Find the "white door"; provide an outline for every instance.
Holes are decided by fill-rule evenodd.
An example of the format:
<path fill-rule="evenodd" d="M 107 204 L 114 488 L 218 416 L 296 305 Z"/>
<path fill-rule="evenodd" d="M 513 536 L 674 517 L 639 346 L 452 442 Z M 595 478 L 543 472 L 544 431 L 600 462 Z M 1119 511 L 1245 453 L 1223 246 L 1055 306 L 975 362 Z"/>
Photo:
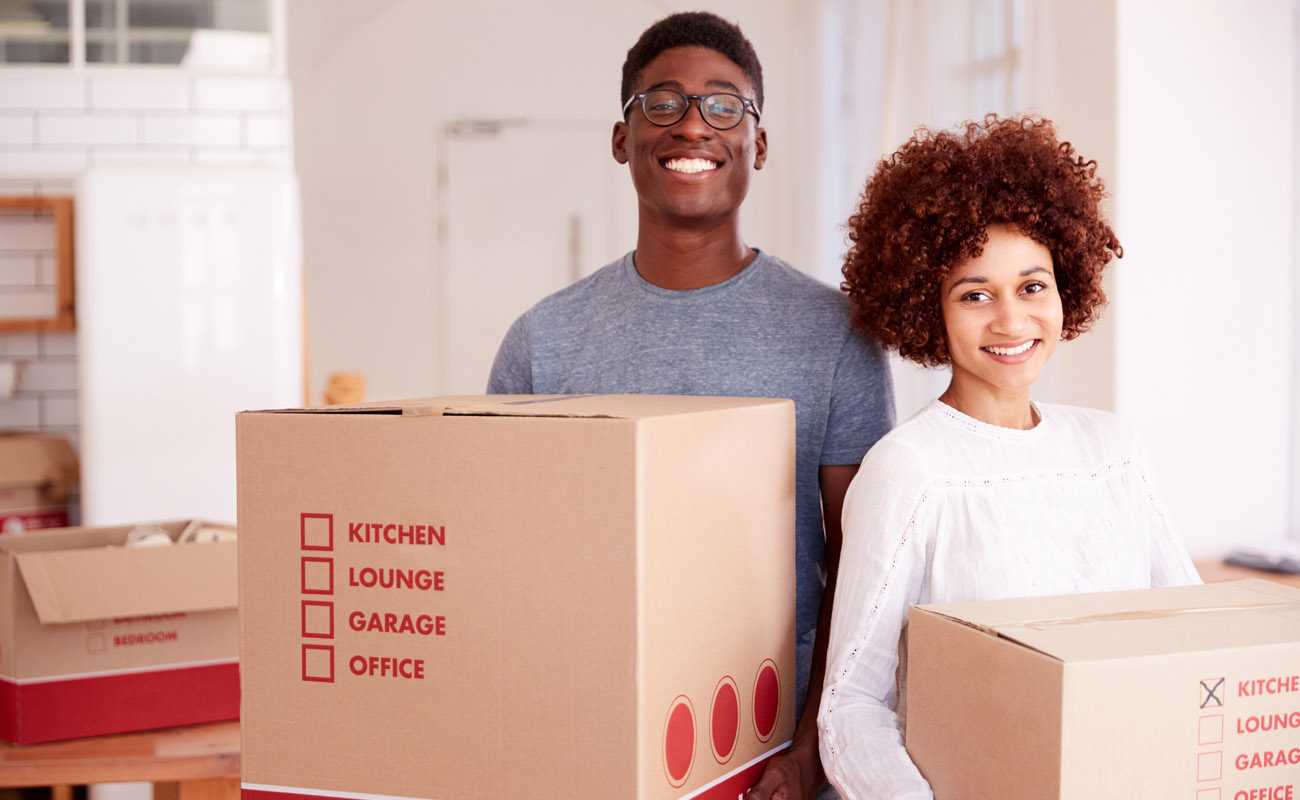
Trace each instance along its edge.
<path fill-rule="evenodd" d="M 540 299 L 601 267 L 635 247 L 637 205 L 627 168 L 614 161 L 610 149 L 612 122 L 480 122 L 449 125 L 442 144 L 440 197 L 442 244 L 440 292 L 440 393 L 447 394 L 483 393 L 496 349 L 514 319 Z"/>

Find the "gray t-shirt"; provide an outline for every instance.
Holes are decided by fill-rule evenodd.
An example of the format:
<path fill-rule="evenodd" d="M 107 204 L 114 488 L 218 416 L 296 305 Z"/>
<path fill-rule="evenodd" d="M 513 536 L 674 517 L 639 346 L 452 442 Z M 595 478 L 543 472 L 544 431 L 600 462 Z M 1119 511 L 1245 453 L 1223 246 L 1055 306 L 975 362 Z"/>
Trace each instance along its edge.
<path fill-rule="evenodd" d="M 824 544 L 818 475 L 819 465 L 858 465 L 871 445 L 893 426 L 892 384 L 886 359 L 877 348 L 849 326 L 850 306 L 847 296 L 761 251 L 745 269 L 727 281 L 695 290 L 669 290 L 651 284 L 638 275 L 631 252 L 582 280 L 540 301 L 513 323 L 495 358 L 487 389 L 493 394 L 629 393 L 789 398 L 796 404 L 797 471 L 796 626 L 800 634 L 814 627 L 825 582 Z"/>

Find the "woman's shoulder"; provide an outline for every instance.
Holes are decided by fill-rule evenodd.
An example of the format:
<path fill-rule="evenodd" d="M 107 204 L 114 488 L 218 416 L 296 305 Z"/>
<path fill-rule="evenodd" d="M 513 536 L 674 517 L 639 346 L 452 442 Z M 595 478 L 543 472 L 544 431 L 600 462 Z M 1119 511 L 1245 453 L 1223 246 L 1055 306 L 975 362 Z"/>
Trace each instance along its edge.
<path fill-rule="evenodd" d="M 1038 407 L 1043 417 L 1051 426 L 1052 439 L 1059 443 L 1083 446 L 1089 449 L 1096 449 L 1109 456 L 1135 454 L 1140 448 L 1140 439 L 1137 430 L 1130 420 L 1116 413 L 1093 408 L 1066 405 L 1038 403 Z"/>
<path fill-rule="evenodd" d="M 917 473 L 927 473 L 946 457 L 953 443 L 940 415 L 940 409 L 934 401 L 900 423 L 877 441 L 868 452 L 863 464 L 865 468 L 870 462 L 874 467 L 891 470 L 907 469 Z"/>
<path fill-rule="evenodd" d="M 1093 408 L 1060 404 L 1036 403 L 1043 418 L 1049 420 L 1053 426 L 1059 427 L 1063 432 L 1077 432 L 1091 435 L 1102 432 L 1107 432 L 1131 436 L 1135 431 L 1134 426 L 1127 418 L 1113 412 Z"/>

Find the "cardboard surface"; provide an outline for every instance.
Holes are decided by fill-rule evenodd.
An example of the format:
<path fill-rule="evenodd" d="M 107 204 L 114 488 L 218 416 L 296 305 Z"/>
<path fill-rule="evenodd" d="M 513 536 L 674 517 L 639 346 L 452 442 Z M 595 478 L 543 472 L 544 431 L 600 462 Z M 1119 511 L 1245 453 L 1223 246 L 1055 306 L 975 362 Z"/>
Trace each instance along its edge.
<path fill-rule="evenodd" d="M 1250 581 L 1137 591 L 913 607 L 909 621 L 907 748 L 940 800 L 971 797 L 1036 798 L 1161 797 L 1203 800 L 1294 797 L 1300 780 L 1300 590 L 1266 581 Z"/>
<path fill-rule="evenodd" d="M 67 526 L 69 520 L 68 493 L 78 485 L 79 477 L 78 459 L 70 443 L 65 437 L 40 434 L 14 433 L 0 433 L 0 533 Z"/>
<path fill-rule="evenodd" d="M 234 718 L 238 715 L 238 645 L 236 545 L 232 542 L 189 543 L 137 548 L 123 547 L 134 525 L 13 533 L 0 538 L 0 738 L 21 744 Z M 154 524 L 176 540 L 189 521 Z"/>
<path fill-rule="evenodd" d="M 626 798 L 735 797 L 754 779 L 762 759 L 786 744 L 793 732 L 794 507 L 793 406 L 787 401 L 632 396 L 518 397 L 427 398 L 313 412 L 247 412 L 237 418 L 243 668 L 243 777 L 245 797 L 375 795 L 418 798 Z"/>

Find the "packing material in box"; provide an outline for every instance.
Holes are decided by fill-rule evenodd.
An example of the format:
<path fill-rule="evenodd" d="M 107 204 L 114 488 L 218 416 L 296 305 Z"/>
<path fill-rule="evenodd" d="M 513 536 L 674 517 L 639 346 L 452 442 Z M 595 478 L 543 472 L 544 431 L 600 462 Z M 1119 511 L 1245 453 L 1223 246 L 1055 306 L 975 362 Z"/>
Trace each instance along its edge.
<path fill-rule="evenodd" d="M 794 412 L 789 400 L 627 396 L 459 397 L 299 411 L 244 412 L 237 419 L 242 661 L 242 781 L 245 800 L 310 796 L 337 798 L 621 798 L 735 797 L 751 785 L 766 758 L 787 746 L 794 728 Z"/>
<path fill-rule="evenodd" d="M 1229 583 L 1054 597 L 916 606 L 909 615 L 906 748 L 940 800 L 963 798 L 1047 799 L 1160 798 L 1195 800 L 1296 800 L 1300 791 L 1300 590 L 1260 579 Z"/>
<path fill-rule="evenodd" d="M 40 434 L 4 433 L 0 435 L 0 533 L 67 526 L 70 522 L 68 495 L 71 489 L 77 485 L 79 476 L 78 461 L 70 443 L 65 437 Z"/>
<path fill-rule="evenodd" d="M 233 529 L 189 521 L 148 524 L 155 544 L 163 536 L 173 541 L 190 529 L 227 541 L 142 547 L 123 546 L 136 526 L 71 528 L 15 533 L 0 537 L 0 738 L 21 744 L 238 718 L 238 676 L 237 563 Z"/>

